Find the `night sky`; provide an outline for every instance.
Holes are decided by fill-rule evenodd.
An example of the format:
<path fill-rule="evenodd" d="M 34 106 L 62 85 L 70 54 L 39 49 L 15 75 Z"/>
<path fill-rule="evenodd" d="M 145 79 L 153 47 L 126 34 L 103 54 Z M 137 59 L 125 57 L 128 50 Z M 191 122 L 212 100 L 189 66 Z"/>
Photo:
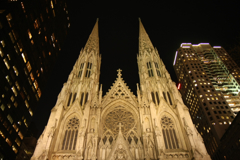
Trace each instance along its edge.
<path fill-rule="evenodd" d="M 102 57 L 101 68 L 100 82 L 103 86 L 103 97 L 117 77 L 117 69 L 121 68 L 123 78 L 133 93 L 136 95 L 136 85 L 139 81 L 137 62 L 139 27 L 139 23 L 138 18 L 140 17 L 143 24 L 153 44 L 157 49 L 163 61 L 173 80 L 177 83 L 177 79 L 173 69 L 173 62 L 175 54 L 181 43 L 190 43 L 195 44 L 207 42 L 214 46 L 223 46 L 225 49 L 235 42 L 237 36 L 239 36 L 240 26 L 240 14 L 238 2 L 233 0 L 229 1 L 221 1 L 213 0 L 209 2 L 199 1 L 180 1 L 176 4 L 175 1 L 168 2 L 166 1 L 155 3 L 147 1 L 140 3 L 126 3 L 114 1 L 111 3 L 103 3 L 91 1 L 87 3 L 77 3 L 72 0 L 67 2 L 71 26 L 68 33 L 69 33 L 58 59 L 57 63 L 53 69 L 52 74 L 49 78 L 48 84 L 44 90 L 33 119 L 40 135 L 47 123 L 51 110 L 55 105 L 57 97 L 60 92 L 63 85 L 67 80 L 68 76 L 72 69 L 79 55 L 81 48 L 84 47 L 98 17 L 99 19 L 99 30 L 100 52 Z"/>

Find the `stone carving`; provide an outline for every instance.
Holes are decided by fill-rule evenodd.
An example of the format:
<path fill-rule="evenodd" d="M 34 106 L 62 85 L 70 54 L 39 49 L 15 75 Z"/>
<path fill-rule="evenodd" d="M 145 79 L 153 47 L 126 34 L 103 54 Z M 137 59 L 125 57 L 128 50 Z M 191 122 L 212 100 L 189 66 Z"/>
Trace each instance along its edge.
<path fill-rule="evenodd" d="M 117 160 L 126 160 L 126 155 L 127 157 L 126 151 L 123 149 L 121 143 L 120 145 L 119 143 L 118 148 L 115 152 L 114 155 L 114 159 Z"/>
<path fill-rule="evenodd" d="M 124 127 L 122 129 L 123 134 L 125 135 L 127 132 L 128 131 L 133 128 L 136 122 L 135 123 L 134 117 L 132 113 L 122 108 L 121 108 L 113 110 L 109 113 L 108 114 L 105 119 L 105 126 L 109 129 L 116 135 L 118 134 L 119 130 L 118 124 L 120 123 L 124 125 Z"/>

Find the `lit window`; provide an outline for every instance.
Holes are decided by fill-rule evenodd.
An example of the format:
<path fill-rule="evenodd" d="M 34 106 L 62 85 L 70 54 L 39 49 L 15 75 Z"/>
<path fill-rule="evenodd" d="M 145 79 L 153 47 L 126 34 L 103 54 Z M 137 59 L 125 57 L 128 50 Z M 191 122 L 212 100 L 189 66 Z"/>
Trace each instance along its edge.
<path fill-rule="evenodd" d="M 24 12 L 25 14 L 25 8 L 23 2 L 21 2 L 21 5 Z"/>
<path fill-rule="evenodd" d="M 39 87 L 37 91 L 39 97 L 41 97 L 41 91 Z"/>
<path fill-rule="evenodd" d="M 20 130 L 18 133 L 18 134 L 21 139 L 23 139 L 23 136 Z"/>
<path fill-rule="evenodd" d="M 219 122 L 220 125 L 222 125 L 222 122 Z"/>
<path fill-rule="evenodd" d="M 17 107 L 18 105 L 18 103 L 16 102 L 14 102 L 14 106 Z"/>
<path fill-rule="evenodd" d="M 0 48 L 0 54 L 2 58 L 4 56 L 1 46 Z"/>
<path fill-rule="evenodd" d="M 32 81 L 34 81 L 34 77 L 32 72 L 31 71 L 30 76 Z"/>
<path fill-rule="evenodd" d="M 11 83 L 10 78 L 8 75 L 5 77 L 11 87 L 12 83 L 12 81 Z"/>
<path fill-rule="evenodd" d="M 26 65 L 27 68 L 29 72 L 30 72 L 32 68 L 29 61 L 28 61 Z"/>
<path fill-rule="evenodd" d="M 210 100 L 210 98 L 207 98 L 207 100 Z"/>
<path fill-rule="evenodd" d="M 3 49 L 5 47 L 5 43 L 3 39 L 1 42 L 0 40 L 1 45 L 2 43 Z"/>
<path fill-rule="evenodd" d="M 31 116 L 33 116 L 33 112 L 32 112 L 31 108 L 29 108 L 29 112 Z"/>
<path fill-rule="evenodd" d="M 9 36 L 13 44 L 15 42 L 14 38 L 11 32 L 9 32 Z"/>
<path fill-rule="evenodd" d="M 6 19 L 9 21 L 13 20 L 12 19 L 12 17 L 10 13 L 7 15 L 6 14 Z"/>
<path fill-rule="evenodd" d="M 45 40 L 47 43 L 47 36 L 45 36 Z"/>
<path fill-rule="evenodd" d="M 17 133 L 19 129 L 17 125 L 14 123 L 13 125 L 13 129 L 14 128 Z"/>
<path fill-rule="evenodd" d="M 18 75 L 19 74 L 17 69 L 14 65 L 13 68 L 16 75 L 17 77 Z"/>
<path fill-rule="evenodd" d="M 38 87 L 38 82 L 36 80 L 33 82 L 35 89 L 39 88 Z"/>
<path fill-rule="evenodd" d="M 1 130 L 0 129 L 0 134 L 5 140 L 5 136 Z"/>
<path fill-rule="evenodd" d="M 21 143 L 20 139 L 18 138 L 15 139 L 16 144 L 20 147 Z"/>
<path fill-rule="evenodd" d="M 28 33 L 29 39 L 32 39 L 32 35 L 29 29 L 28 28 Z"/>
<path fill-rule="evenodd" d="M 26 62 L 26 58 L 24 53 L 21 54 L 24 61 L 25 64 Z"/>
<path fill-rule="evenodd" d="M 20 91 L 20 89 L 21 89 L 19 84 L 17 80 L 15 83 L 15 84 L 18 90 Z"/>
<path fill-rule="evenodd" d="M 51 0 L 50 4 L 51 2 L 51 8 L 54 8 L 53 2 Z"/>
<path fill-rule="evenodd" d="M 28 125 L 26 119 L 24 119 L 24 123 L 27 128 L 28 128 Z"/>
<path fill-rule="evenodd" d="M 15 155 L 18 151 L 16 147 L 14 146 L 16 145 L 12 145 L 12 149 L 15 153 Z"/>
<path fill-rule="evenodd" d="M 6 137 L 6 141 L 10 147 L 12 144 L 12 142 L 7 138 Z"/>
<path fill-rule="evenodd" d="M 7 118 L 11 124 L 13 123 L 13 119 L 12 118 L 8 113 Z"/>
<path fill-rule="evenodd" d="M 25 104 L 27 108 L 29 108 L 29 104 L 27 100 L 25 100 Z"/>
<path fill-rule="evenodd" d="M 4 59 L 3 60 L 8 70 L 9 68 L 10 70 L 10 66 L 8 60 L 6 58 Z"/>
<path fill-rule="evenodd" d="M 5 109 L 5 105 L 3 103 L 1 106 L 2 111 L 6 110 Z"/>
<path fill-rule="evenodd" d="M 12 88 L 11 88 L 16 97 L 17 97 L 17 91 L 14 85 Z"/>

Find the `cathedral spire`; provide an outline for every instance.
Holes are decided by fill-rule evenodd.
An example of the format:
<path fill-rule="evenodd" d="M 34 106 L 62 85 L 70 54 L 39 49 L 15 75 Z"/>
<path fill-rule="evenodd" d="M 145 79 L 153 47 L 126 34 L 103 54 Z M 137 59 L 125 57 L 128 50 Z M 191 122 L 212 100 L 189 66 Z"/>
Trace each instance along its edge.
<path fill-rule="evenodd" d="M 84 52 L 85 51 L 88 53 L 90 53 L 92 50 L 98 53 L 99 53 L 99 41 L 98 26 L 98 20 L 99 22 L 98 18 L 93 29 L 84 48 Z"/>
<path fill-rule="evenodd" d="M 150 51 L 154 50 L 154 48 L 150 39 L 142 23 L 140 17 L 139 20 L 139 52 L 141 55 L 141 52 L 145 50 Z"/>

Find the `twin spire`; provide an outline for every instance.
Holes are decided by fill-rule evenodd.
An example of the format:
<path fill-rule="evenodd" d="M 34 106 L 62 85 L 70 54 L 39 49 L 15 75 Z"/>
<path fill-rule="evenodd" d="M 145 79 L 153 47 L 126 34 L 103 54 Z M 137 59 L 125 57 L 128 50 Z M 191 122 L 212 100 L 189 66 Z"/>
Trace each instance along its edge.
<path fill-rule="evenodd" d="M 97 53 L 98 55 L 99 51 L 99 41 L 98 26 L 98 18 L 93 29 L 84 48 L 84 52 L 85 50 L 88 54 L 89 53 L 92 51 L 98 52 Z"/>
<path fill-rule="evenodd" d="M 154 49 L 154 48 L 150 39 L 139 17 L 139 53 L 140 53 L 144 50 L 150 51 Z M 85 51 L 89 53 L 90 52 L 93 50 L 94 51 L 98 53 L 99 53 L 99 42 L 98 25 L 98 18 L 97 20 L 94 27 L 92 31 L 84 48 Z"/>

